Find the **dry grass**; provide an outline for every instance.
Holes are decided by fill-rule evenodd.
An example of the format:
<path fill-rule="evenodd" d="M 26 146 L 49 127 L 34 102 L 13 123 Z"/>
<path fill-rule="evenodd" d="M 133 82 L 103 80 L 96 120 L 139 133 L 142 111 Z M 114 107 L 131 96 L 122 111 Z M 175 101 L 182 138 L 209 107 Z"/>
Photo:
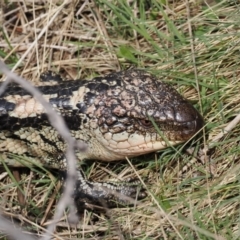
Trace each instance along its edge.
<path fill-rule="evenodd" d="M 174 1 L 161 0 L 143 1 L 116 1 L 95 1 L 67 1 L 63 3 L 58 1 L 35 1 L 11 1 L 2 5 L 1 22 L 0 57 L 20 75 L 38 84 L 39 74 L 48 69 L 54 70 L 61 73 L 68 78 L 90 78 L 133 66 L 146 69 L 165 81 L 171 82 L 186 97 L 191 100 L 202 113 L 206 123 L 203 140 L 198 139 L 188 144 L 195 147 L 194 154 L 198 155 L 201 149 L 211 146 L 207 153 L 200 156 L 207 164 L 195 163 L 185 173 L 184 179 L 179 176 L 178 171 L 193 158 L 179 146 L 175 149 L 168 149 L 163 152 L 131 160 L 134 169 L 125 161 L 115 165 L 106 165 L 99 163 L 86 164 L 85 168 L 88 176 L 96 180 L 103 180 L 116 177 L 123 179 L 138 174 L 144 181 L 150 195 L 136 207 L 109 210 L 108 214 L 98 214 L 86 211 L 79 224 L 70 229 L 66 215 L 58 225 L 54 239 L 215 239 L 240 239 L 240 175 L 239 124 L 215 141 L 215 137 L 239 114 L 240 106 L 239 82 L 240 64 L 240 39 L 239 21 L 240 5 L 239 1 L 210 0 Z M 1 207 L 3 212 L 14 219 L 19 219 L 23 228 L 30 232 L 42 235 L 42 229 L 48 224 L 54 211 L 55 201 L 59 189 L 53 173 L 39 168 L 23 171 L 22 181 L 17 184 L 25 191 L 26 203 L 21 209 L 17 197 L 17 185 L 4 173 L 0 174 Z M 209 166 L 213 175 L 210 178 Z"/>

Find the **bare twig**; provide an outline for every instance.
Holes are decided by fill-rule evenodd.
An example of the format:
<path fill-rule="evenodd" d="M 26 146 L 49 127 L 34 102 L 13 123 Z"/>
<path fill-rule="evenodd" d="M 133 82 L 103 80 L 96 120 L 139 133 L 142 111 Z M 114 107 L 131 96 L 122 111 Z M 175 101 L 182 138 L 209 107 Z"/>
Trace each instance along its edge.
<path fill-rule="evenodd" d="M 19 84 L 26 90 L 33 95 L 33 97 L 39 101 L 43 106 L 48 116 L 49 120 L 52 125 L 59 133 L 65 141 L 67 145 L 66 157 L 68 165 L 68 176 L 66 181 L 65 188 L 64 192 L 56 208 L 56 211 L 53 220 L 52 224 L 49 225 L 47 233 L 42 239 L 46 240 L 50 238 L 55 228 L 57 222 L 61 217 L 64 210 L 67 206 L 74 206 L 73 200 L 71 197 L 73 193 L 76 179 L 77 178 L 76 165 L 76 158 L 74 152 L 75 147 L 76 149 L 76 141 L 71 135 L 62 117 L 56 113 L 52 107 L 42 96 L 41 92 L 24 79 L 18 76 L 9 70 L 5 64 L 0 60 L 0 69 L 7 77 L 7 79 L 10 79 Z M 77 144 L 80 150 L 85 148 L 85 145 L 81 144 Z M 7 87 L 6 83 L 3 87 Z M 0 92 L 2 90 L 0 87 Z"/>
<path fill-rule="evenodd" d="M 15 239 L 33 240 L 36 240 L 36 238 L 34 238 L 26 234 L 24 234 L 21 230 L 16 227 L 13 227 L 13 223 L 4 218 L 0 215 L 0 229 L 6 233 L 9 236 Z"/>
<path fill-rule="evenodd" d="M 210 148 L 217 142 L 225 135 L 229 133 L 231 131 L 232 131 L 233 128 L 237 126 L 236 125 L 240 122 L 240 114 L 238 114 L 220 133 L 213 138 L 209 147 Z"/>

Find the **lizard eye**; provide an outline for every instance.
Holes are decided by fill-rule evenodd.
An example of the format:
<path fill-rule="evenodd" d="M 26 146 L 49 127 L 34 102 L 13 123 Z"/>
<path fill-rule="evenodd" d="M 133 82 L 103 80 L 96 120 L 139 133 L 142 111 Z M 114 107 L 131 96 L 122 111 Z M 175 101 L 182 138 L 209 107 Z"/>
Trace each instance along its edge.
<path fill-rule="evenodd" d="M 140 120 L 141 125 L 145 126 L 146 127 L 151 127 L 152 126 L 152 122 L 149 120 Z"/>

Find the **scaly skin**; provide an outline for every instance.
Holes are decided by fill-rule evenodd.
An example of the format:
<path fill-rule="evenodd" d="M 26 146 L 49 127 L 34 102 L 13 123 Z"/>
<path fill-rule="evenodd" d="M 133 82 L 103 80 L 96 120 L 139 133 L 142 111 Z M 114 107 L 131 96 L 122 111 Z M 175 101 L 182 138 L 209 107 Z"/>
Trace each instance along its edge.
<path fill-rule="evenodd" d="M 105 77 L 98 77 L 89 81 L 79 80 L 63 81 L 60 77 L 49 72 L 42 76 L 43 85 L 38 87 L 42 94 L 64 118 L 73 136 L 78 140 L 86 142 L 88 146 L 87 151 L 83 153 L 76 152 L 79 161 L 86 159 L 93 159 L 105 161 L 113 161 L 136 156 L 159 150 L 167 147 L 166 143 L 158 133 L 149 118 L 154 121 L 169 143 L 173 145 L 189 140 L 203 125 L 202 117 L 177 91 L 167 84 L 158 80 L 150 74 L 143 71 L 135 69 L 113 73 Z M 28 93 L 19 86 L 11 85 L 0 98 L 0 153 L 6 164 L 13 166 L 23 165 L 11 157 L 11 153 L 27 156 L 39 164 L 58 169 L 66 170 L 66 161 L 64 155 L 66 145 L 49 123 L 43 107 Z M 124 205 L 129 203 L 126 197 L 136 197 L 138 183 L 103 183 L 91 182 L 85 179 L 79 165 L 79 179 L 76 185 L 75 198 L 77 203 L 83 203 L 106 204 L 107 206 Z M 143 189 L 137 197 L 142 198 L 146 196 Z"/>

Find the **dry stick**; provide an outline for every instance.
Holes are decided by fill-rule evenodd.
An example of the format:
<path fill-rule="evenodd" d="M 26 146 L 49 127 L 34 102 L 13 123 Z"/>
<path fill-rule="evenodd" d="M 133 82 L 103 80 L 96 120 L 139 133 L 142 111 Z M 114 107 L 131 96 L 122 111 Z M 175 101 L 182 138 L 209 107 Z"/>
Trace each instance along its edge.
<path fill-rule="evenodd" d="M 76 146 L 80 149 L 78 150 L 83 150 L 87 147 L 83 144 L 78 143 L 78 146 L 77 146 L 76 141 L 71 135 L 62 117 L 56 113 L 52 107 L 42 96 L 41 92 L 24 79 L 18 76 L 9 70 L 5 64 L 0 60 L 0 69 L 7 77 L 7 79 L 11 79 L 22 86 L 26 90 L 36 99 L 43 105 L 48 116 L 49 120 L 51 124 L 60 134 L 67 144 L 66 156 L 68 167 L 68 176 L 66 180 L 64 192 L 61 197 L 58 204 L 57 204 L 55 213 L 53 218 L 53 222 L 48 226 L 46 235 L 42 239 L 46 240 L 51 238 L 51 234 L 52 234 L 55 228 L 57 221 L 59 221 L 64 211 L 67 206 L 74 206 L 73 200 L 71 196 L 72 196 L 74 190 L 75 182 L 77 178 L 76 163 L 76 158 L 74 152 Z M 0 95 L 2 91 L 0 87 Z M 3 86 L 6 87 L 6 84 Z"/>
<path fill-rule="evenodd" d="M 20 229 L 20 228 L 18 229 L 17 227 L 13 226 L 13 223 L 4 218 L 0 215 L 0 230 L 4 231 L 5 233 L 15 239 L 33 240 L 36 240 L 36 238 L 34 238 L 28 235 L 23 233 Z"/>
<path fill-rule="evenodd" d="M 238 114 L 220 133 L 213 138 L 209 147 L 210 148 L 212 148 L 214 144 L 218 142 L 221 138 L 232 130 L 240 121 L 240 114 Z"/>

